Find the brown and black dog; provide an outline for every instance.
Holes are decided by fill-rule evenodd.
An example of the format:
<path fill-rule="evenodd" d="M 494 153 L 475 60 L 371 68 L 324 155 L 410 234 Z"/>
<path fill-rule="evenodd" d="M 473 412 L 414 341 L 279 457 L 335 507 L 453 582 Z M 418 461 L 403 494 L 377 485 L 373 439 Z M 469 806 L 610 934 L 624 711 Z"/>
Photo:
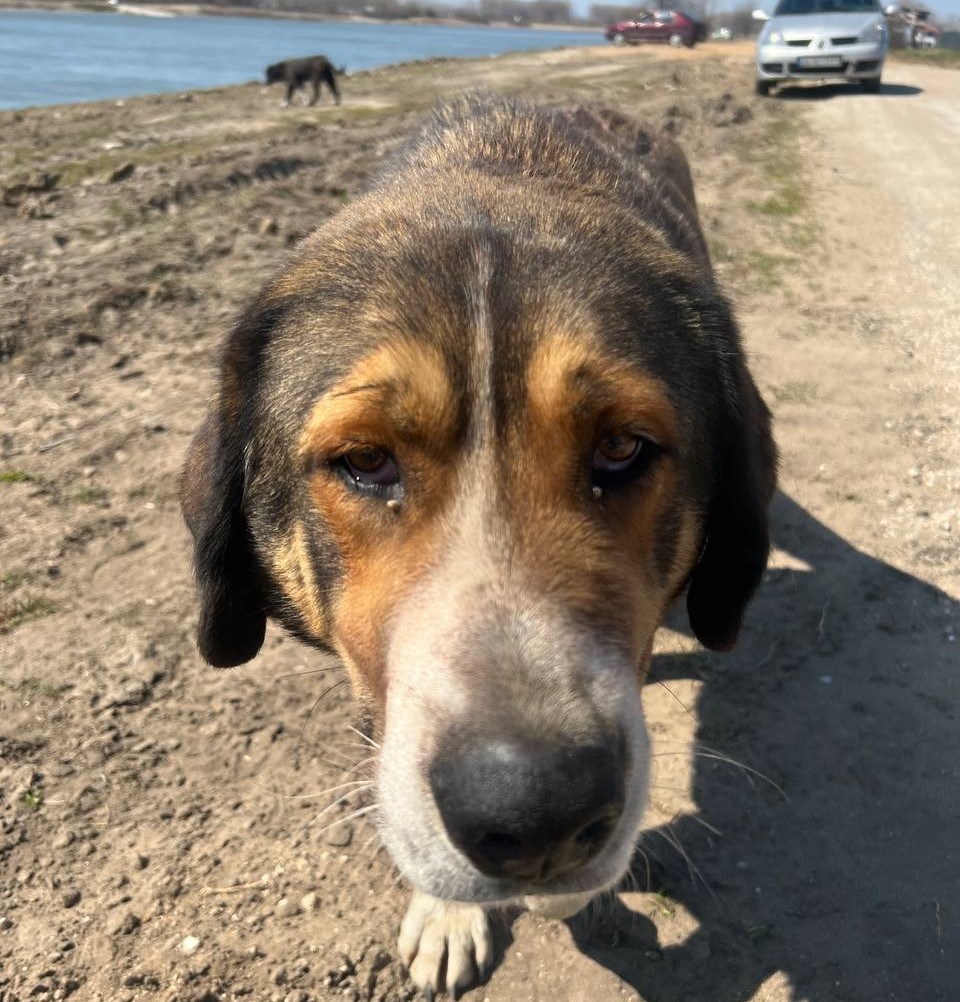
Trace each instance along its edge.
<path fill-rule="evenodd" d="M 491 96 L 446 107 L 362 197 L 301 244 L 286 270 L 268 284 L 228 338 L 217 403 L 191 446 L 182 482 L 183 510 L 193 534 L 201 603 L 199 650 L 213 666 L 234 666 L 256 656 L 270 615 L 306 642 L 339 655 L 383 745 L 376 778 L 382 838 L 415 892 L 401 931 L 400 951 L 418 985 L 457 991 L 474 982 L 491 957 L 488 909 L 516 902 L 552 914 L 570 914 L 622 877 L 631 859 L 645 805 L 649 754 L 639 695 L 655 634 L 669 604 L 685 587 L 692 630 L 710 649 L 730 649 L 769 555 L 767 508 L 777 477 L 767 409 L 747 369 L 732 311 L 715 286 L 684 157 L 671 140 L 605 113 L 545 111 Z"/>
<path fill-rule="evenodd" d="M 286 60 L 267 66 L 265 73 L 265 83 L 269 85 L 278 82 L 286 83 L 287 87 L 284 104 L 289 105 L 296 90 L 308 84 L 312 85 L 313 92 L 309 102 L 311 106 L 319 100 L 321 82 L 325 84 L 331 92 L 335 103 L 340 105 L 340 95 L 337 82 L 337 72 L 326 56 L 317 56 Z"/>

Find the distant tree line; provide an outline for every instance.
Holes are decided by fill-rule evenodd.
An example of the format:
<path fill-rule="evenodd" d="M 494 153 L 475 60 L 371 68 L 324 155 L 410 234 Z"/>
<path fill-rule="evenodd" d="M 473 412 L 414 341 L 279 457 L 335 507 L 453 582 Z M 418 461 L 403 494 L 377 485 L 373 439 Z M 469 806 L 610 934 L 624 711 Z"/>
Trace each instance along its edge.
<path fill-rule="evenodd" d="M 541 23 L 566 24 L 575 20 L 569 0 L 463 0 L 459 2 L 431 2 L 427 0 L 200 0 L 210 6 L 229 6 L 293 13 L 315 14 L 329 16 L 358 16 L 396 20 L 416 18 L 452 18 L 476 23 L 505 22 L 517 24 Z"/>
<path fill-rule="evenodd" d="M 479 24 L 502 22 L 523 25 L 534 23 L 595 25 L 600 26 L 634 18 L 642 9 L 678 9 L 706 23 L 709 32 L 722 25 L 732 30 L 737 37 L 748 37 L 755 34 L 760 26 L 750 18 L 755 0 L 743 0 L 740 8 L 720 14 L 715 11 L 719 0 L 677 0 L 671 2 L 620 4 L 592 4 L 586 17 L 579 17 L 572 11 L 570 0 L 199 0 L 209 6 L 236 7 L 290 13 L 314 14 L 333 17 L 358 16 L 389 20 L 452 18 Z M 140 2 L 169 2 L 169 0 L 140 0 Z"/>
<path fill-rule="evenodd" d="M 503 21 L 517 23 L 528 23 L 532 22 L 566 24 L 573 20 L 570 3 L 565 0 L 509 0 L 479 0 L 478 7 L 480 13 L 487 21 Z"/>

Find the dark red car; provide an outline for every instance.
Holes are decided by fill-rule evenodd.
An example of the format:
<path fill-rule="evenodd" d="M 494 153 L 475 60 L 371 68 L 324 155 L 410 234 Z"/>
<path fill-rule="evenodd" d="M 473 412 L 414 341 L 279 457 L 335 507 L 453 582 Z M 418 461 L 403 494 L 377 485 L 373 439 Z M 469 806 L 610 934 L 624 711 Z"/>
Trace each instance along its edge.
<path fill-rule="evenodd" d="M 641 42 L 661 42 L 679 46 L 693 47 L 698 41 L 702 41 L 706 34 L 705 24 L 682 12 L 666 10 L 641 10 L 635 20 L 624 21 L 608 26 L 605 32 L 605 37 L 615 44 L 637 44 Z"/>

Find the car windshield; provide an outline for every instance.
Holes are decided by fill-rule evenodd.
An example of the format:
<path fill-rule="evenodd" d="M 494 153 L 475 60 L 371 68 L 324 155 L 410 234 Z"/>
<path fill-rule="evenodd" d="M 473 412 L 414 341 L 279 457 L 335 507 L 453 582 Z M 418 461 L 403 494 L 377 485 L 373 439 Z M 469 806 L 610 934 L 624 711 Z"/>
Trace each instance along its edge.
<path fill-rule="evenodd" d="M 773 16 L 791 16 L 811 14 L 852 13 L 880 12 L 879 0 L 782 0 L 775 9 Z"/>

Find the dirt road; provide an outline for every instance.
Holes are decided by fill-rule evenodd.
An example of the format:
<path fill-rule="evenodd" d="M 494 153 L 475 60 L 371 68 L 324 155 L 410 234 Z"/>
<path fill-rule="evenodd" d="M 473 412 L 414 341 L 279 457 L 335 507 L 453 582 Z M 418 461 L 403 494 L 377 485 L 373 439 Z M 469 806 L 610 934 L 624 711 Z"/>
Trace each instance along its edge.
<path fill-rule="evenodd" d="M 439 93 L 484 84 L 550 102 L 601 101 L 670 128 L 690 154 L 707 235 L 721 280 L 737 305 L 762 390 L 775 411 L 784 472 L 773 518 L 778 551 L 735 655 L 709 656 L 690 639 L 681 616 L 663 633 L 645 702 L 656 750 L 653 801 L 632 885 L 568 925 L 524 915 L 513 924 L 502 964 L 472 997 L 498 1002 L 642 999 L 648 1002 L 956 1002 L 960 980 L 960 641 L 958 340 L 960 73 L 892 63 L 881 96 L 836 91 L 753 98 L 747 48 L 705 46 L 692 52 L 603 49 L 400 67 L 349 78 L 342 108 L 283 109 L 259 86 L 0 115 L 0 834 L 0 1001 L 68 998 L 94 1002 L 301 1002 L 411 999 L 393 944 L 407 896 L 367 823 L 363 790 L 329 790 L 373 770 L 372 751 L 357 734 L 339 670 L 274 630 L 256 663 L 222 674 L 200 665 L 191 642 L 196 613 L 174 476 L 207 400 L 222 332 L 287 247 L 336 211 Z"/>
<path fill-rule="evenodd" d="M 917 338 L 918 352 L 935 375 L 932 386 L 956 393 L 960 361 L 960 308 L 957 301 L 957 280 L 960 275 L 960 203 L 957 180 L 960 169 L 960 74 L 911 64 L 895 64 L 883 94 L 855 102 L 825 101 L 817 107 L 813 121 L 843 179 L 868 183 L 872 209 L 888 223 L 880 235 L 889 264 L 884 274 L 893 281 L 886 291 L 892 314 L 898 317 L 904 336 Z M 914 276 L 910 294 L 900 276 Z"/>
<path fill-rule="evenodd" d="M 745 328 L 775 410 L 784 454 L 783 493 L 774 521 L 784 570 L 772 572 L 755 625 L 767 636 L 754 651 L 777 681 L 750 674 L 717 690 L 707 682 L 697 704 L 700 740 L 736 728 L 750 748 L 767 747 L 763 760 L 788 792 L 789 803 L 758 818 L 742 800 L 731 810 L 706 775 L 693 783 L 701 818 L 726 833 L 704 875 L 728 888 L 727 875 L 739 867 L 751 877 L 738 890 L 740 917 L 761 926 L 752 980 L 742 952 L 710 990 L 700 982 L 675 995 L 662 983 L 633 982 L 647 998 L 747 999 L 754 985 L 769 977 L 759 999 L 956 999 L 960 982 L 960 855 L 956 850 L 960 828 L 958 601 L 960 597 L 960 320 L 955 289 L 959 267 L 960 74 L 892 63 L 883 94 L 873 97 L 836 89 L 787 92 L 782 101 L 804 112 L 810 212 L 806 232 L 788 222 L 779 230 L 786 246 L 797 240 L 802 261 L 787 266 L 779 296 L 745 312 Z M 701 928 L 676 951 L 703 975 L 717 953 L 718 938 L 697 910 Z M 712 960 L 696 966 L 692 945 L 707 939 Z M 691 842 L 706 838 L 696 825 L 682 824 Z M 742 703 L 743 721 L 718 699 Z"/>

